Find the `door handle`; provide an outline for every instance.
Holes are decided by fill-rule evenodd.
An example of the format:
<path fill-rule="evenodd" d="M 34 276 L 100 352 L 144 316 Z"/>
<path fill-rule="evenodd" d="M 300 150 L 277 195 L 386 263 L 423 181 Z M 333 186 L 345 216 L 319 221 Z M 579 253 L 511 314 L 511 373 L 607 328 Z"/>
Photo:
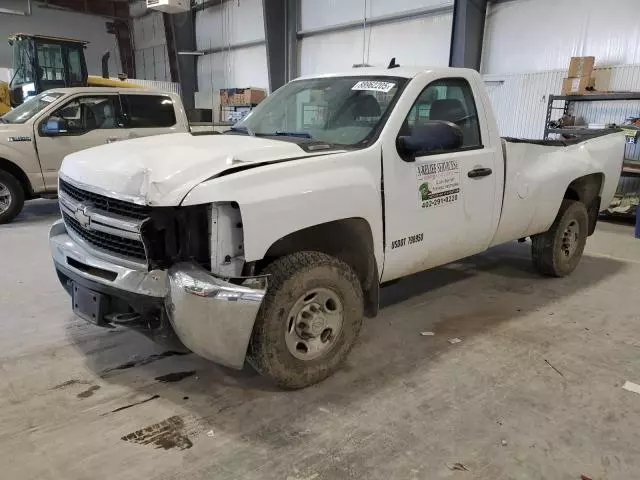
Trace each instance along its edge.
<path fill-rule="evenodd" d="M 107 137 L 106 143 L 108 144 L 116 142 L 120 139 L 116 137 L 109 137 L 108 139 Z"/>
<path fill-rule="evenodd" d="M 471 178 L 478 178 L 487 176 L 492 174 L 492 169 L 488 168 L 477 168 L 468 172 L 468 177 Z"/>

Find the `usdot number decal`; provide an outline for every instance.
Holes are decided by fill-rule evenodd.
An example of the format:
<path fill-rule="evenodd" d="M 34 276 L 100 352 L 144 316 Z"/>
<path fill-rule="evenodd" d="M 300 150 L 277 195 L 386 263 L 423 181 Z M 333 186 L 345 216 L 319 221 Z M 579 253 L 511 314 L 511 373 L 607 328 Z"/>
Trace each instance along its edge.
<path fill-rule="evenodd" d="M 411 244 L 417 243 L 422 241 L 423 239 L 423 234 L 421 233 L 422 234 L 413 235 L 408 237 L 408 243 Z"/>
<path fill-rule="evenodd" d="M 391 246 L 392 250 L 393 249 L 399 248 L 405 246 L 406 242 L 406 238 L 401 238 L 403 239 L 400 239 L 392 241 Z"/>
<path fill-rule="evenodd" d="M 418 233 L 420 234 L 410 235 L 410 236 L 395 240 L 391 242 L 391 249 L 394 249 L 421 242 L 423 241 L 424 235 L 423 233 Z"/>

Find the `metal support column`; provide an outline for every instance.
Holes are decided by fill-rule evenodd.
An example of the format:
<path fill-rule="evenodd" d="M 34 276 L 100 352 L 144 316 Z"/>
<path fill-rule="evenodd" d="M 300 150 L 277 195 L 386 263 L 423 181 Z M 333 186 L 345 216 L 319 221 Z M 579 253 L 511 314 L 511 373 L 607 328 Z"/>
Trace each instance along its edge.
<path fill-rule="evenodd" d="M 171 28 L 166 30 L 168 34 L 172 34 L 172 39 L 167 41 L 167 47 L 173 47 L 177 64 L 178 81 L 180 85 L 183 104 L 187 113 L 190 117 L 195 108 L 195 93 L 198 87 L 197 82 L 197 56 L 191 55 L 178 55 L 177 52 L 196 52 L 195 15 L 192 10 L 184 13 L 174 14 L 170 15 Z M 168 52 L 170 60 L 172 57 L 172 52 Z"/>
<path fill-rule="evenodd" d="M 454 67 L 462 67 L 480 70 L 483 40 L 487 6 L 488 0 L 455 0 L 454 6 L 449 66 Z"/>
<path fill-rule="evenodd" d="M 297 33 L 299 13 L 299 0 L 263 0 L 264 19 L 270 91 L 274 91 L 298 75 L 298 56 Z"/>

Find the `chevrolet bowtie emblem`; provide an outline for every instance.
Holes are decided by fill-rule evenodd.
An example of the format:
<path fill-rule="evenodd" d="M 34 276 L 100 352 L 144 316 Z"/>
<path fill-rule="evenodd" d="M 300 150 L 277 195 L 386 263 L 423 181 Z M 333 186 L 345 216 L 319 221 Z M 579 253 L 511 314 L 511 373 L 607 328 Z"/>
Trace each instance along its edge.
<path fill-rule="evenodd" d="M 80 204 L 74 213 L 74 217 L 80 224 L 84 229 L 89 229 L 91 223 L 91 219 L 87 212 L 88 208 L 87 206 Z"/>

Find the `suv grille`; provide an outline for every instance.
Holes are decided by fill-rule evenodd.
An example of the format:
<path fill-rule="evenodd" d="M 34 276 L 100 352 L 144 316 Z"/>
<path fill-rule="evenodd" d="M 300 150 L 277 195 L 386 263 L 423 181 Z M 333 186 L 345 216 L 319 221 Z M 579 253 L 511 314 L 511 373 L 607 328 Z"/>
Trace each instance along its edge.
<path fill-rule="evenodd" d="M 79 202 L 90 203 L 96 208 L 107 213 L 111 213 L 140 220 L 146 219 L 150 214 L 151 208 L 147 206 L 135 204 L 111 198 L 84 190 L 70 184 L 62 179 L 59 179 L 59 189 L 70 197 Z"/>

